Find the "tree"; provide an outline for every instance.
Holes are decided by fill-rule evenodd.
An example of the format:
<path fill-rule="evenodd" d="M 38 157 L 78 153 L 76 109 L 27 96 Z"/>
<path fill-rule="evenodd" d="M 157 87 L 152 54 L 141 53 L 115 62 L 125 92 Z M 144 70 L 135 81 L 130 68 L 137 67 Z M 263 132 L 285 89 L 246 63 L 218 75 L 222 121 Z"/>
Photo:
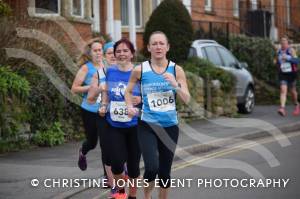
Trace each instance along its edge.
<path fill-rule="evenodd" d="M 144 49 L 143 51 L 145 56 L 148 56 L 147 46 L 151 33 L 155 31 L 160 31 L 164 32 L 167 36 L 171 47 L 168 53 L 167 57 L 172 60 L 178 63 L 181 63 L 186 60 L 191 43 L 192 43 L 193 35 L 192 21 L 188 11 L 185 7 L 180 0 L 164 0 L 153 12 L 149 20 L 146 25 L 143 39 L 144 43 Z"/>

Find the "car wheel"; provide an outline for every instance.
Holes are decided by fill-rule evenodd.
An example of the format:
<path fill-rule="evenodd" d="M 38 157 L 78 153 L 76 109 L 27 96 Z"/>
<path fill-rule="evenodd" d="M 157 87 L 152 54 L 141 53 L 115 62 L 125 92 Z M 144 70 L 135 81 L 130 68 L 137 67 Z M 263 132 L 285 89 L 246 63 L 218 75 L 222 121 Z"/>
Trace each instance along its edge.
<path fill-rule="evenodd" d="M 248 87 L 245 94 L 244 99 L 244 103 L 238 105 L 239 112 L 248 114 L 252 112 L 254 108 L 255 104 L 255 98 L 254 89 L 252 87 Z"/>

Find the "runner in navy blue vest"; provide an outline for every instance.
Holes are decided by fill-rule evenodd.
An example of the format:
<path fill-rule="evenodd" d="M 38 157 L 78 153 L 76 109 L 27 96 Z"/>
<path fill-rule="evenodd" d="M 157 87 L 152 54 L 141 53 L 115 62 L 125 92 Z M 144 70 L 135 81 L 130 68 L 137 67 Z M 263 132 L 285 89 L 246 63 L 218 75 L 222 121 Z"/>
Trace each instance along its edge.
<path fill-rule="evenodd" d="M 166 55 L 169 49 L 169 45 L 167 37 L 163 32 L 158 31 L 152 33 L 149 39 L 148 50 L 151 54 L 151 59 L 134 68 L 125 95 L 129 116 L 134 116 L 138 113 L 138 109 L 132 105 L 132 95 L 136 84 L 140 81 L 142 96 L 142 106 L 141 121 L 138 126 L 138 138 L 145 166 L 144 178 L 149 184 L 144 187 L 144 199 L 151 199 L 151 193 L 154 187 L 156 177 L 158 174 L 160 188 L 159 193 L 159 199 L 166 199 L 168 196 L 168 192 L 170 185 L 170 178 L 171 168 L 176 147 L 179 133 L 176 105 L 176 95 L 185 103 L 189 103 L 190 95 L 187 86 L 185 74 L 182 68 L 166 58 Z"/>
<path fill-rule="evenodd" d="M 128 112 L 125 101 L 124 94 L 132 71 L 134 67 L 132 60 L 135 52 L 133 44 L 126 39 L 121 39 L 114 44 L 114 53 L 117 61 L 117 65 L 113 65 L 107 68 L 106 77 L 106 87 L 107 93 L 103 92 L 103 104 L 101 105 L 100 112 L 102 115 L 106 113 L 106 118 L 109 125 L 109 131 L 108 136 L 111 141 L 110 148 L 111 169 L 114 175 L 115 182 L 117 182 L 121 179 L 124 179 L 124 163 L 127 163 L 128 174 L 130 182 L 136 181 L 140 174 L 139 165 L 141 155 L 137 139 L 137 128 L 138 118 L 137 116 L 131 117 L 128 116 Z M 132 96 L 133 106 L 137 106 L 141 101 L 139 86 L 135 86 L 133 90 L 133 98 Z M 124 187 L 118 187 L 118 193 L 112 197 L 119 198 L 127 198 Z M 137 186 L 131 186 L 129 189 L 129 195 L 128 199 L 136 199 Z"/>
<path fill-rule="evenodd" d="M 290 88 L 291 93 L 293 101 L 295 105 L 295 108 L 292 114 L 296 116 L 300 114 L 300 107 L 298 101 L 298 94 L 296 89 L 297 77 L 297 65 L 299 61 L 296 56 L 295 50 L 289 46 L 288 39 L 289 38 L 284 37 L 282 38 L 281 39 L 281 48 L 278 50 L 277 55 L 277 64 L 279 73 L 280 91 L 280 108 L 278 109 L 278 113 L 282 116 L 286 116 L 286 112 L 285 108 L 288 88 Z"/>

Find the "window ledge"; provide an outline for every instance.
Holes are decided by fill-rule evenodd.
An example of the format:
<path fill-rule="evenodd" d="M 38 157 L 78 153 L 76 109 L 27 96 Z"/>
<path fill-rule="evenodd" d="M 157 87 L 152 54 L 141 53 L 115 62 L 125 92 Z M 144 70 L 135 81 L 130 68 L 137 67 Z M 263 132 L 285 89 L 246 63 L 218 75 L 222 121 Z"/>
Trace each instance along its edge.
<path fill-rule="evenodd" d="M 137 33 L 143 33 L 144 32 L 144 28 L 142 27 L 137 27 L 136 30 Z M 122 32 L 129 32 L 129 28 L 127 27 L 123 27 L 121 28 Z"/>
<path fill-rule="evenodd" d="M 205 10 L 205 14 L 208 15 L 216 15 L 216 12 L 214 10 L 210 10 L 209 12 L 209 10 Z"/>
<path fill-rule="evenodd" d="M 84 18 L 76 17 L 71 16 L 67 17 L 62 16 L 58 15 L 48 15 L 38 14 L 34 14 L 34 15 L 30 17 L 39 19 L 48 20 L 64 20 L 62 19 L 69 21 L 69 22 L 73 22 L 87 24 L 92 24 L 92 19 L 88 19 Z"/>

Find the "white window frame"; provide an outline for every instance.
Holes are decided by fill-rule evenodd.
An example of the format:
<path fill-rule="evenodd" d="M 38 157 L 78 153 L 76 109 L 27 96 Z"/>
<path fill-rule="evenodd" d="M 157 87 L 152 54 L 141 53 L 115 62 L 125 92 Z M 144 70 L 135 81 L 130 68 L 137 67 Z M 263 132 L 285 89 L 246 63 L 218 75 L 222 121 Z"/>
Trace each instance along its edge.
<path fill-rule="evenodd" d="M 100 22 L 101 24 L 100 12 L 101 8 L 100 10 L 100 0 L 92 0 L 91 13 L 95 15 L 94 16 L 92 15 L 90 16 L 92 20 L 92 29 L 94 32 L 98 32 L 100 33 L 101 26 Z M 99 15 L 96 15 L 97 14 Z"/>
<path fill-rule="evenodd" d="M 191 6 L 191 0 L 183 0 L 182 2 L 188 11 L 190 15 L 191 13 L 191 11 L 192 7 L 191 9 L 192 4 Z"/>
<path fill-rule="evenodd" d="M 154 0 L 152 0 L 152 11 L 153 11 L 158 7 L 161 2 L 161 0 L 155 0 L 155 2 L 156 3 L 153 2 Z M 157 4 L 155 5 L 153 4 Z"/>
<path fill-rule="evenodd" d="M 251 0 L 251 10 L 257 10 L 258 8 L 258 4 L 257 0 Z"/>
<path fill-rule="evenodd" d="M 142 10 L 143 5 L 142 7 L 142 5 L 143 1 L 141 0 L 139 0 L 140 4 L 139 2 L 140 8 L 139 7 L 140 11 L 140 17 L 139 15 L 140 20 L 140 24 L 138 26 L 136 23 L 136 28 L 141 28 L 143 25 Z M 122 18 L 121 21 L 121 27 L 124 28 L 128 28 L 129 26 L 129 24 L 127 25 L 122 25 Z M 129 23 L 129 19 L 128 18 L 128 23 Z M 135 20 L 136 22 L 137 24 L 137 20 Z M 136 4 L 135 5 L 136 7 Z M 122 11 L 122 8 L 121 9 Z"/>
<path fill-rule="evenodd" d="M 206 5 L 206 0 L 204 2 L 205 5 L 204 6 L 205 11 L 210 11 L 208 12 L 212 11 L 212 0 L 207 0 L 207 4 Z"/>
<path fill-rule="evenodd" d="M 233 16 L 235 17 L 239 17 L 239 0 L 233 0 Z"/>
<path fill-rule="evenodd" d="M 73 0 L 69 0 L 71 1 L 71 16 L 78 18 L 84 18 L 84 0 L 80 0 L 81 2 L 81 15 L 77 15 L 73 14 L 73 8 L 74 10 L 73 4 Z"/>
<path fill-rule="evenodd" d="M 291 24 L 291 13 L 290 4 L 290 0 L 286 0 L 286 21 L 288 28 Z"/>
<path fill-rule="evenodd" d="M 33 10 L 33 15 L 39 17 L 56 17 L 61 15 L 61 0 L 57 0 L 58 8 L 58 13 L 36 13 L 36 6 L 35 2 L 37 1 L 33 0 L 32 0 Z"/>

